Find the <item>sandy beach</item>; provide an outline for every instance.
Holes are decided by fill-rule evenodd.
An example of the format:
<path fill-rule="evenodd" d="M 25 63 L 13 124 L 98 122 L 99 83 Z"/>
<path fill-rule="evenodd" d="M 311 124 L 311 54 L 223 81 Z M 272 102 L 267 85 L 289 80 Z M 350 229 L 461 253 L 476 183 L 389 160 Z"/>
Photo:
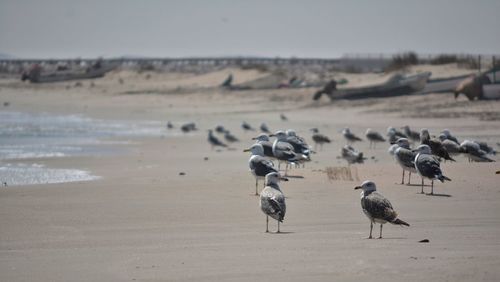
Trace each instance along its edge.
<path fill-rule="evenodd" d="M 10 102 L 0 111 L 78 115 L 101 120 L 174 123 L 174 130 L 163 128 L 160 135 L 108 138 L 120 142 L 120 154 L 76 156 L 33 160 L 49 167 L 82 169 L 100 177 L 97 181 L 0 187 L 0 281 L 359 281 L 498 281 L 500 277 L 500 179 L 498 163 L 469 163 L 465 157 L 458 156 L 456 163 L 441 163 L 443 171 L 453 181 L 434 184 L 435 196 L 420 195 L 420 177 L 412 176 L 412 185 L 401 185 L 401 169 L 387 152 L 388 143 L 378 144 L 377 149 L 370 149 L 367 141 L 354 145 L 368 157 L 365 163 L 351 166 L 353 179 L 328 179 L 327 168 L 346 167 L 346 161 L 336 158 L 345 141 L 339 131 L 346 126 L 363 137 L 366 129 L 371 128 L 385 134 L 387 127 L 410 125 L 413 129 L 428 128 L 433 135 L 448 127 L 460 140 L 469 139 L 485 141 L 497 150 L 500 139 L 500 101 L 469 101 L 463 96 L 456 101 L 451 93 L 407 96 L 332 103 L 326 100 L 311 101 L 315 88 L 236 91 L 227 91 L 216 87 L 229 73 L 233 73 L 238 82 L 260 78 L 262 74 L 254 70 L 229 69 L 206 74 L 147 73 L 115 71 L 100 79 L 84 80 L 79 88 L 72 82 L 45 84 L 28 84 L 12 79 L 1 79 L 0 84 L 0 102 Z M 243 120 L 258 128 L 263 121 L 273 130 L 293 128 L 312 145 L 309 128 L 316 127 L 334 140 L 314 155 L 304 168 L 290 170 L 290 181 L 281 184 L 287 203 L 287 212 L 281 234 L 265 233 L 265 217 L 259 208 L 258 197 L 253 196 L 255 180 L 248 170 L 248 154 L 241 151 L 251 145 L 256 132 L 245 132 L 239 127 Z M 352 189 L 366 179 L 376 182 L 378 190 L 390 200 L 400 217 L 412 225 L 404 228 L 388 224 L 384 226 L 384 238 L 368 240 L 369 222 L 361 210 L 359 192 Z M 207 130 L 221 123 L 242 141 L 227 149 L 211 150 L 206 140 Z M 195 122 L 200 130 L 182 135 L 178 126 L 191 121 Z M 288 121 L 279 120 L 282 112 L 288 117 Z M 31 160 L 8 160 L 13 163 Z M 277 228 L 272 220 L 271 231 Z M 430 243 L 418 243 L 427 238 Z"/>

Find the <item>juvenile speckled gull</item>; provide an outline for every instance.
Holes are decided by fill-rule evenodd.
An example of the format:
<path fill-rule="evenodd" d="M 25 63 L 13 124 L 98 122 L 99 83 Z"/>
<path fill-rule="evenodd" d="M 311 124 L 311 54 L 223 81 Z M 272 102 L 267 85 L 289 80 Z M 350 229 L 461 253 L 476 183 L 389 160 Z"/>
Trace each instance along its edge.
<path fill-rule="evenodd" d="M 265 188 L 261 191 L 260 198 L 260 207 L 263 212 L 266 216 L 266 232 L 269 232 L 268 223 L 269 225 L 269 216 L 276 220 L 278 225 L 277 228 L 277 233 L 280 233 L 280 222 L 283 222 L 286 212 L 286 208 L 285 197 L 280 188 L 278 184 L 280 180 L 289 181 L 285 178 L 282 178 L 278 173 L 274 172 L 267 174 L 265 178 L 266 184 Z"/>
<path fill-rule="evenodd" d="M 361 204 L 363 212 L 367 216 L 370 221 L 370 233 L 368 238 L 371 239 L 372 235 L 373 223 L 380 223 L 380 232 L 379 239 L 382 238 L 382 232 L 383 224 L 389 222 L 396 225 L 400 225 L 411 226 L 403 220 L 397 218 L 398 214 L 394 210 L 389 200 L 382 195 L 376 191 L 376 186 L 374 182 L 370 181 L 364 181 L 361 186 L 357 186 L 353 189 L 362 189 L 361 196 Z"/>

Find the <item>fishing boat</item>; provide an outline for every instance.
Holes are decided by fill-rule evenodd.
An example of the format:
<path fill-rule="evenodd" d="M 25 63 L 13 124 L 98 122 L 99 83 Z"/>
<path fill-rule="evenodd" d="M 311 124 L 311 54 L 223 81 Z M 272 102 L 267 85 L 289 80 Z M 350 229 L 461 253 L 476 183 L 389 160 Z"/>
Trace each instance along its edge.
<path fill-rule="evenodd" d="M 500 84 L 484 84 L 483 87 L 483 91 L 481 99 L 490 100 L 500 99 Z"/>
<path fill-rule="evenodd" d="M 431 74 L 430 72 L 425 72 L 417 74 L 406 76 L 399 74 L 395 74 L 389 78 L 385 83 L 363 87 L 351 88 L 345 88 L 337 89 L 337 88 L 327 91 L 319 90 L 314 96 L 314 100 L 318 100 L 322 94 L 327 94 L 331 100 L 347 99 L 350 100 L 355 99 L 374 98 L 406 95 L 421 91 L 426 85 L 427 81 Z"/>
<path fill-rule="evenodd" d="M 27 80 L 33 83 L 39 83 L 54 82 L 74 80 L 95 78 L 102 77 L 108 72 L 117 67 L 113 64 L 104 65 L 99 63 L 86 68 L 74 69 L 68 69 L 49 71 L 44 71 L 40 65 L 36 65 L 32 66 L 29 70 L 23 73 L 21 78 L 23 81 Z"/>

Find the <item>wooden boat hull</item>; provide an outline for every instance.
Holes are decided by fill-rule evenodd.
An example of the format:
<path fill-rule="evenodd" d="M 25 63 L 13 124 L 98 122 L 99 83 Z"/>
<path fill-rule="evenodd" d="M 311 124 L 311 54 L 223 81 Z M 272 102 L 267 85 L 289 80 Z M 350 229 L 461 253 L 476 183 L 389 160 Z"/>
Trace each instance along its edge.
<path fill-rule="evenodd" d="M 105 66 L 95 69 L 88 69 L 84 71 L 78 71 L 80 72 L 72 71 L 63 71 L 48 73 L 40 73 L 36 75 L 23 75 L 22 80 L 28 80 L 33 83 L 44 83 L 66 81 L 72 80 L 89 79 L 102 77 L 108 72 L 114 69 L 117 66 L 111 65 L 107 65 L 109 66 Z"/>
<path fill-rule="evenodd" d="M 487 84 L 483 85 L 483 94 L 481 98 L 487 100 L 491 100 L 500 99 L 500 84 Z"/>
<path fill-rule="evenodd" d="M 387 82 L 383 84 L 374 86 L 357 88 L 338 89 L 329 97 L 333 100 L 342 99 L 352 100 L 357 99 L 372 98 L 387 97 L 405 95 L 420 91 L 424 88 L 431 73 L 422 73 L 412 76 L 405 77 L 401 76 L 395 76 Z"/>

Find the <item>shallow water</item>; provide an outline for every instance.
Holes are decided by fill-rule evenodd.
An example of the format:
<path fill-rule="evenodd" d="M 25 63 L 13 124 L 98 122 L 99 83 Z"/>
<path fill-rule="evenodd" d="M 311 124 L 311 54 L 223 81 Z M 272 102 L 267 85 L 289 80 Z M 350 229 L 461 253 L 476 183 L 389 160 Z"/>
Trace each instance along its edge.
<path fill-rule="evenodd" d="M 0 162 L 0 182 L 5 182 L 9 185 L 18 185 L 52 183 L 93 180 L 99 178 L 90 173 L 77 168 L 61 169 L 50 168 L 32 162 L 37 159 L 110 154 L 121 152 L 120 146 L 129 142 L 116 139 L 144 136 L 161 136 L 166 134 L 163 124 L 157 121 L 113 121 L 92 119 L 81 115 L 68 115 L 32 114 L 17 112 L 1 112 L 0 114 Z M 9 164 L 9 160 L 26 160 L 22 163 Z"/>

